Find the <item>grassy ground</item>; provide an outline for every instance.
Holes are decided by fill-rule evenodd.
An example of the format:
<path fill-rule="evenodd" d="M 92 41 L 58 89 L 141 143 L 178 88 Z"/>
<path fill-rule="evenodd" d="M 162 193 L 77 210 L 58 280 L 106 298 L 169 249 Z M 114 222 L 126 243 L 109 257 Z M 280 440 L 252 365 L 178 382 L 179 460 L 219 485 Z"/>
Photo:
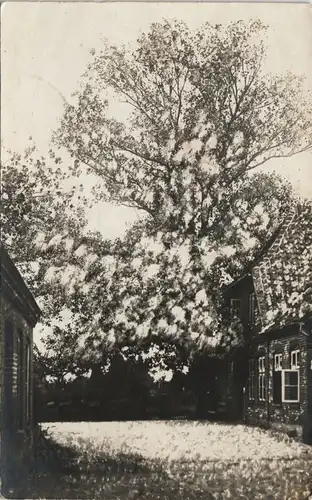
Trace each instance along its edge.
<path fill-rule="evenodd" d="M 74 423 L 54 424 L 42 426 L 50 433 L 50 440 L 42 439 L 39 448 L 41 454 L 37 462 L 37 470 L 26 498 L 91 499 L 169 500 L 252 499 L 292 500 L 309 498 L 312 487 L 312 449 L 283 436 L 253 428 L 215 423 L 181 422 L 172 422 Z"/>

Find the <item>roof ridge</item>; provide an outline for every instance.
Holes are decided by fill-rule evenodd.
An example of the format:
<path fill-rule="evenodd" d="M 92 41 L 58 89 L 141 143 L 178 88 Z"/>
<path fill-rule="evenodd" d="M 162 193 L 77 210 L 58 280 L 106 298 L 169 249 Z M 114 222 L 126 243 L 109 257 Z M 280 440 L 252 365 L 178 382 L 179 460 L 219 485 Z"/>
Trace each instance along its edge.
<path fill-rule="evenodd" d="M 24 297 L 29 304 L 32 308 L 36 315 L 40 316 L 41 311 L 33 294 L 29 288 L 23 277 L 12 258 L 10 256 L 3 242 L 0 242 L 0 262 L 1 280 L 3 277 L 3 272 L 13 283 L 14 281 L 14 286 L 17 286 L 19 290 L 19 294 Z"/>
<path fill-rule="evenodd" d="M 287 232 L 289 228 L 292 224 L 295 219 L 299 214 L 297 209 L 296 208 L 293 212 L 291 219 L 290 219 L 282 232 L 281 236 L 279 240 L 278 248 L 280 248 L 282 244 L 284 242 L 287 235 Z M 286 224 L 287 220 L 287 218 L 285 221 Z M 269 253 L 269 251 L 272 247 L 268 250 Z M 273 247 L 273 244 L 272 245 Z"/>
<path fill-rule="evenodd" d="M 305 204 L 307 202 L 312 211 L 312 199 L 296 199 L 287 210 L 284 216 L 273 232 L 273 233 L 262 246 L 258 250 L 256 255 L 245 267 L 242 273 L 228 285 L 224 289 L 229 289 L 239 281 L 248 275 L 253 273 L 254 270 L 266 259 L 270 259 L 272 250 L 274 248 L 279 249 L 287 234 L 289 227 L 293 222 L 295 218 L 300 216 L 302 212 L 301 209 Z"/>
<path fill-rule="evenodd" d="M 282 221 L 277 227 L 272 235 L 263 247 L 259 252 L 258 257 L 255 258 L 253 262 L 250 263 L 251 267 L 253 268 L 261 264 L 261 261 L 265 259 L 265 258 L 269 258 L 268 255 L 272 248 L 276 246 L 280 247 L 280 244 L 284 237 L 285 233 L 290 225 L 293 221 L 296 214 L 296 208 L 292 206 L 292 208 L 285 216 Z"/>

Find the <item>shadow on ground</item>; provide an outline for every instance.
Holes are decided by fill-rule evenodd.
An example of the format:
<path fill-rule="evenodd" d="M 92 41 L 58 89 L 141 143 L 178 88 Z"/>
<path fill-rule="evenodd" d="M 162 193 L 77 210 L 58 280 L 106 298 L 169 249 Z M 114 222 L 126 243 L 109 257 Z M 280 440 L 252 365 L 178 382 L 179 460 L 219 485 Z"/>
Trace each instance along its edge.
<path fill-rule="evenodd" d="M 195 492 L 185 490 L 177 478 L 171 478 L 163 469 L 160 463 L 144 461 L 143 457 L 133 454 L 119 454 L 115 457 L 102 455 L 98 457 L 83 457 L 70 447 L 60 445 L 44 434 L 40 434 L 36 444 L 36 457 L 30 471 L 27 476 L 16 470 L 9 479 L 10 486 L 3 491 L 5 498 L 12 499 L 95 499 L 119 499 L 174 500 L 178 498 L 189 499 L 197 499 Z M 208 494 L 205 498 L 209 500 L 214 498 Z"/>
<path fill-rule="evenodd" d="M 142 456 L 126 452 L 113 456 L 102 454 L 96 455 L 93 450 L 86 447 L 84 452 L 73 447 L 64 446 L 52 440 L 47 434 L 40 432 L 36 440 L 36 458 L 27 477 L 19 470 L 11 479 L 11 489 L 4 492 L 5 498 L 16 499 L 50 499 L 111 500 L 115 499 L 126 500 L 210 500 L 214 499 L 223 500 L 228 499 L 282 500 L 286 498 L 294 500 L 308 500 L 311 490 L 312 455 L 308 453 L 296 458 L 270 459 L 241 461 L 238 456 L 236 461 L 227 462 L 221 459 L 216 461 L 198 460 L 191 464 L 180 460 L 172 464 L 169 471 L 167 463 L 154 460 L 145 460 Z"/>

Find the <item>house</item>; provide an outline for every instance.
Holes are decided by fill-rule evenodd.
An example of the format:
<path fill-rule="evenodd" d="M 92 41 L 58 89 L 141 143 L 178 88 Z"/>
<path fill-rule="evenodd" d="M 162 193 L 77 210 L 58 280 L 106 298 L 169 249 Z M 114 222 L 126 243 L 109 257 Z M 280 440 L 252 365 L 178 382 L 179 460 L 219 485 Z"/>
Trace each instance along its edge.
<path fill-rule="evenodd" d="M 32 456 L 33 426 L 33 329 L 37 322 L 40 315 L 40 310 L 16 267 L 3 246 L 1 244 L 0 249 L 1 273 L 0 346 L 0 393 L 1 415 L 0 441 L 1 445 L 1 483 L 4 488 L 13 468 L 17 474 L 19 464 L 29 463 Z"/>
<path fill-rule="evenodd" d="M 312 251 L 312 203 L 306 202 L 298 205 L 287 216 L 256 260 L 250 265 L 244 274 L 227 288 L 224 295 L 229 313 L 234 317 L 239 318 L 243 331 L 244 345 L 237 350 L 230 361 L 229 379 L 230 387 L 229 396 L 237 410 L 237 415 L 243 416 L 246 423 L 265 426 L 288 431 L 301 436 L 306 441 L 312 442 Z"/>

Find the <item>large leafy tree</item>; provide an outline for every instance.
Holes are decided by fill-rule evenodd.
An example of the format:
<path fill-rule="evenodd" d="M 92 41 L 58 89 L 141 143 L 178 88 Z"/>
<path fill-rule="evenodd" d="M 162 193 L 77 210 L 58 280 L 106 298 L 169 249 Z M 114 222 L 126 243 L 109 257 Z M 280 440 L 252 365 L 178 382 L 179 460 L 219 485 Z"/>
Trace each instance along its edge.
<path fill-rule="evenodd" d="M 123 238 L 110 241 L 97 234 L 87 234 L 83 210 L 76 191 L 69 194 L 59 193 L 67 175 L 59 158 L 52 153 L 54 168 L 51 172 L 44 158 L 34 161 L 32 153 L 24 160 L 13 155 L 5 174 L 6 195 L 4 204 L 5 240 L 22 268 L 30 270 L 29 279 L 37 296 L 42 298 L 47 318 L 61 317 L 64 309 L 71 314 L 65 329 L 56 324 L 45 344 L 55 355 L 46 362 L 55 368 L 60 359 L 58 374 L 72 371 L 78 374 L 97 364 L 106 365 L 117 349 L 132 345 L 128 355 L 145 357 L 156 341 L 170 368 L 174 357 L 176 367 L 183 371 L 189 353 L 204 345 L 216 346 L 220 341 L 220 324 L 215 305 L 220 285 L 233 277 L 274 229 L 291 201 L 291 188 L 277 176 L 258 169 L 271 159 L 296 154 L 311 148 L 311 98 L 304 93 L 301 79 L 292 75 L 273 76 L 264 73 L 265 47 L 262 40 L 266 28 L 258 21 L 247 24 L 236 22 L 227 27 L 207 25 L 193 33 L 181 22 L 155 24 L 139 38 L 134 49 L 105 45 L 99 53 L 94 52 L 80 89 L 74 96 L 74 103 L 66 106 L 61 126 L 54 136 L 55 145 L 68 150 L 73 159 L 72 173 L 79 178 L 87 173 L 99 179 L 93 194 L 100 200 L 135 208 L 141 216 Z M 123 113 L 122 120 L 113 112 L 116 101 Z"/>
<path fill-rule="evenodd" d="M 165 339 L 177 337 L 187 345 L 216 344 L 217 339 L 210 339 L 220 327 L 214 304 L 219 286 L 235 275 L 246 261 L 273 231 L 291 202 L 291 188 L 277 176 L 258 169 L 272 159 L 287 157 L 310 149 L 312 143 L 311 98 L 304 90 L 302 79 L 291 74 L 276 76 L 263 72 L 266 50 L 263 40 L 266 29 L 259 21 L 230 23 L 227 27 L 206 25 L 192 33 L 183 22 L 165 22 L 152 25 L 149 32 L 140 36 L 134 48 L 105 45 L 100 52 L 91 51 L 92 57 L 79 90 L 73 95 L 74 103 L 66 106 L 61 126 L 54 136 L 54 142 L 60 148 L 66 148 L 74 159 L 73 173 L 78 176 L 89 174 L 97 176 L 99 183 L 94 192 L 98 199 L 137 209 L 142 219 L 130 229 L 124 240 L 117 240 L 109 250 L 99 244 L 96 253 L 97 257 L 89 269 L 90 288 L 86 293 L 77 289 L 77 304 L 95 314 L 98 321 L 92 335 L 86 337 L 89 348 L 106 343 L 123 342 L 155 334 Z"/>
<path fill-rule="evenodd" d="M 1 167 L 1 242 L 5 245 L 42 309 L 41 325 L 56 327 L 57 323 L 62 321 L 64 312 L 70 309 L 72 291 L 71 280 L 80 283 L 83 278 L 84 261 L 79 254 L 80 246 L 91 240 L 91 234 L 87 229 L 87 221 L 85 213 L 86 201 L 81 194 L 81 187 L 72 180 L 61 164 L 61 159 L 50 152 L 48 159 L 38 155 L 36 148 L 32 145 L 22 155 L 8 151 L 4 152 Z"/>

